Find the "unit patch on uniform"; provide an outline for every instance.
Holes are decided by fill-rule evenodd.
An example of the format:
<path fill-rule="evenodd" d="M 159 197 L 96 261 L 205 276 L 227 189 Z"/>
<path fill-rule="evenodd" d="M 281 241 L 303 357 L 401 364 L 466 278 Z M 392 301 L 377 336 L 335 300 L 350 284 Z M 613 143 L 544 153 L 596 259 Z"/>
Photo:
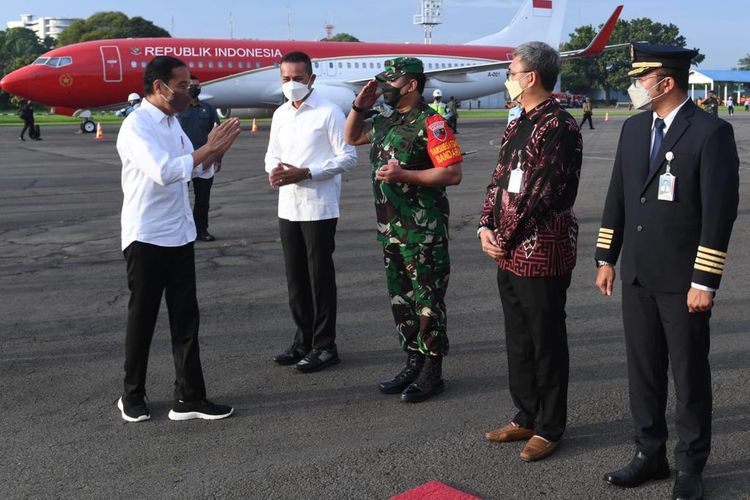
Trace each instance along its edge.
<path fill-rule="evenodd" d="M 446 140 L 447 134 L 445 127 L 445 121 L 436 121 L 428 125 L 430 131 L 435 138 L 442 142 Z"/>

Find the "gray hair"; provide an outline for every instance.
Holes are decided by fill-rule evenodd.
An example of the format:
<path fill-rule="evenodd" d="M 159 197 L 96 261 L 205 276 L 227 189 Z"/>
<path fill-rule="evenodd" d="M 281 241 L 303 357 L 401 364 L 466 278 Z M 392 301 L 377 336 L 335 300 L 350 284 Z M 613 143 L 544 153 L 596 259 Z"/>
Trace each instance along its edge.
<path fill-rule="evenodd" d="M 527 71 L 533 71 L 538 72 L 542 85 L 546 91 L 553 91 L 558 77 L 560 66 L 560 56 L 558 52 L 550 46 L 545 43 L 537 41 L 525 43 L 517 47 L 512 54 L 514 58 L 519 57 L 524 64 Z"/>

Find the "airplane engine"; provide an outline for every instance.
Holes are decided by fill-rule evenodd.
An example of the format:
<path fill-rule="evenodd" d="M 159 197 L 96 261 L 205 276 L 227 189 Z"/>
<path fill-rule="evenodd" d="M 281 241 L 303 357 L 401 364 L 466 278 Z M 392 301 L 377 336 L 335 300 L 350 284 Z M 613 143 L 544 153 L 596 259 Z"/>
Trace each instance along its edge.
<path fill-rule="evenodd" d="M 218 116 L 222 119 L 226 119 L 230 117 L 236 117 L 241 119 L 250 118 L 271 118 L 276 108 L 218 108 L 216 109 Z"/>
<path fill-rule="evenodd" d="M 352 103 L 356 96 L 356 94 L 350 88 L 320 84 L 315 84 L 314 89 L 322 96 L 340 107 L 345 114 L 349 112 Z"/>

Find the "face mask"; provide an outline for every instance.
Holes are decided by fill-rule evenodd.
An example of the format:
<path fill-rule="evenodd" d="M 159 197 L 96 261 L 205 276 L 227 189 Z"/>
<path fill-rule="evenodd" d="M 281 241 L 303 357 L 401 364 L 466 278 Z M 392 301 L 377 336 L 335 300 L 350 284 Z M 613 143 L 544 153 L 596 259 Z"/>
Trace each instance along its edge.
<path fill-rule="evenodd" d="M 294 81 L 289 81 L 282 84 L 282 90 L 285 97 L 289 100 L 294 102 L 303 100 L 311 92 L 311 88 L 306 84 L 300 82 Z"/>
<path fill-rule="evenodd" d="M 170 104 L 174 111 L 178 113 L 183 111 L 190 105 L 191 99 L 189 94 L 185 92 L 177 92 L 172 89 L 166 83 L 162 82 L 163 84 L 172 94 L 171 98 L 166 98 L 166 96 L 163 96 L 166 101 Z"/>
<path fill-rule="evenodd" d="M 527 74 L 519 80 L 506 80 L 505 85 L 510 97 L 511 101 L 517 101 L 520 97 L 524 90 L 521 86 L 520 81 L 526 78 Z"/>
<path fill-rule="evenodd" d="M 652 87 L 647 89 L 641 85 L 637 87 L 634 81 L 628 89 L 628 93 L 632 103 L 635 108 L 641 110 L 647 109 L 654 100 L 664 95 L 664 93 L 658 95 L 652 98 L 649 94 L 650 89 L 659 85 L 666 77 L 661 79 Z"/>
<path fill-rule="evenodd" d="M 193 98 L 197 98 L 200 94 L 201 92 L 201 88 L 196 86 L 191 86 L 188 91 L 189 95 Z"/>
<path fill-rule="evenodd" d="M 402 96 L 401 91 L 403 87 L 398 88 L 388 84 L 383 86 L 382 95 L 384 102 L 391 107 L 395 107 L 398 103 Z"/>

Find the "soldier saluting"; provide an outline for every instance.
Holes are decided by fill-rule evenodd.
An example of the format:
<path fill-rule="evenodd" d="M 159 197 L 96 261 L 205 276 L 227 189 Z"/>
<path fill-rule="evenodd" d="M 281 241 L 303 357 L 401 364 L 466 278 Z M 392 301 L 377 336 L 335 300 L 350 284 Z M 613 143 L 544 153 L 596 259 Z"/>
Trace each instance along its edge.
<path fill-rule="evenodd" d="M 450 270 L 448 247 L 448 221 L 449 207 L 445 186 L 459 184 L 462 178 L 462 157 L 458 144 L 443 117 L 433 111 L 422 98 L 426 79 L 421 60 L 409 57 L 399 57 L 385 62 L 385 70 L 366 85 L 355 99 L 345 125 L 345 141 L 354 145 L 372 143 L 371 154 L 373 189 L 378 227 L 378 239 L 383 245 L 387 282 L 396 328 L 402 349 L 408 354 L 405 368 L 392 379 L 379 383 L 380 392 L 400 395 L 403 402 L 419 402 L 443 391 L 442 358 L 448 351 L 445 298 Z M 376 102 L 378 82 L 382 85 L 383 100 L 389 107 L 387 113 L 377 114 L 371 121 L 365 122 L 364 113 Z"/>
<path fill-rule="evenodd" d="M 709 317 L 724 268 L 730 236 L 738 205 L 738 155 L 731 125 L 699 109 L 687 96 L 690 61 L 698 52 L 681 48 L 633 43 L 631 49 L 633 83 L 628 91 L 635 107 L 647 111 L 628 119 L 623 125 L 597 243 L 596 255 L 598 270 L 596 285 L 604 295 L 611 295 L 615 273 L 614 266 L 622 250 L 621 274 L 623 318 L 628 368 L 630 407 L 636 433 L 636 455 L 625 468 L 606 474 L 604 479 L 615 486 L 634 487 L 648 480 L 668 478 L 670 474 L 665 447 L 668 436 L 665 415 L 668 391 L 668 364 L 671 359 L 676 394 L 675 425 L 679 440 L 675 449 L 677 472 L 672 498 L 679 499 L 702 499 L 702 473 L 710 451 L 712 398 L 709 360 Z"/>

